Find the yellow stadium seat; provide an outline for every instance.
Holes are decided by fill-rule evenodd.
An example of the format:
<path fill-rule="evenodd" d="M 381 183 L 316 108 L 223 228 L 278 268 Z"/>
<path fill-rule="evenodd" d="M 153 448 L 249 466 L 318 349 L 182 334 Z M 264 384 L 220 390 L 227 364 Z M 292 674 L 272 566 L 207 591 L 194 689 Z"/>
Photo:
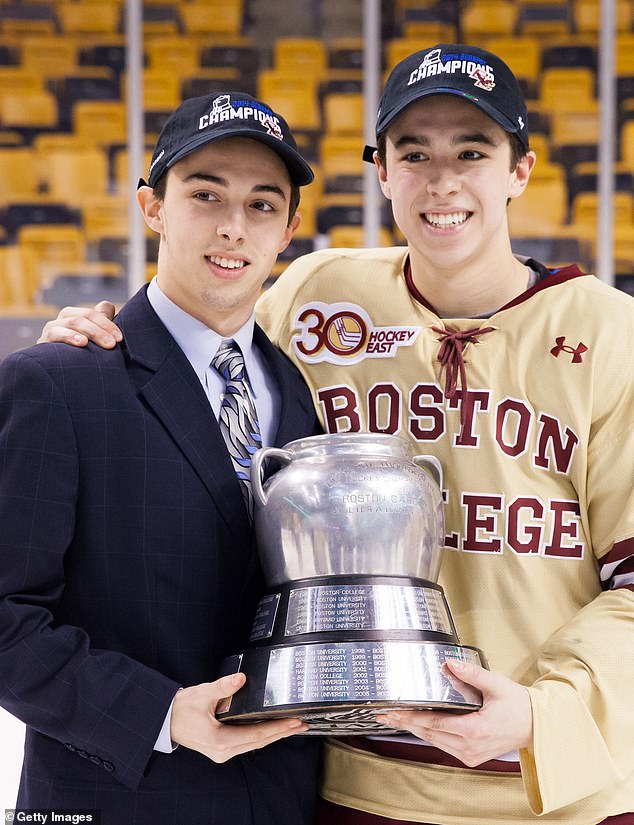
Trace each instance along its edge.
<path fill-rule="evenodd" d="M 332 93 L 325 96 L 324 103 L 325 129 L 328 134 L 351 135 L 356 135 L 360 143 L 363 134 L 364 124 L 364 99 L 362 94 Z"/>
<path fill-rule="evenodd" d="M 531 180 L 528 187 L 520 197 L 512 200 L 508 208 L 509 225 L 511 236 L 516 238 L 529 237 L 555 230 L 566 222 L 568 208 L 567 189 L 565 183 L 555 177 L 545 177 Z"/>
<path fill-rule="evenodd" d="M 199 47 L 190 37 L 176 36 L 165 36 L 152 38 L 145 45 L 145 50 L 148 60 L 148 69 L 172 72 L 180 78 L 193 74 L 200 68 Z"/>
<path fill-rule="evenodd" d="M 93 138 L 85 135 L 78 135 L 71 133 L 55 132 L 57 133 L 43 133 L 36 136 L 33 141 L 33 146 L 39 159 L 47 154 L 54 151 L 65 151 L 69 152 L 86 149 L 90 149 L 95 147 L 95 142 Z"/>
<path fill-rule="evenodd" d="M 123 195 L 103 195 L 86 198 L 82 205 L 83 226 L 86 242 L 93 243 L 105 237 L 127 238 L 129 233 L 129 199 Z"/>
<path fill-rule="evenodd" d="M 496 35 L 506 35 L 514 31 L 517 15 L 517 5 L 510 0 L 474 0 L 467 6 L 462 14 L 461 21 L 463 42 L 473 42 L 477 43 L 480 38 Z"/>
<path fill-rule="evenodd" d="M 551 124 L 551 147 L 570 145 L 596 144 L 599 139 L 600 129 L 598 107 L 598 103 L 589 103 L 587 110 L 569 111 L 553 111 L 550 116 Z"/>
<path fill-rule="evenodd" d="M 40 168 L 47 187 L 48 194 L 53 198 L 67 203 L 73 206 L 81 206 L 85 198 L 100 194 L 107 194 L 109 182 L 107 155 L 99 147 L 90 149 L 64 150 L 51 151 L 39 154 Z"/>
<path fill-rule="evenodd" d="M 243 8 L 241 0 L 191 0 L 180 4 L 180 14 L 185 32 L 189 35 L 237 36 L 241 34 L 243 23 Z"/>
<path fill-rule="evenodd" d="M 634 75 L 634 33 L 628 32 L 617 35 L 616 64 L 616 72 L 618 76 Z"/>
<path fill-rule="evenodd" d="M 67 1 L 56 3 L 56 12 L 63 32 L 67 35 L 102 34 L 114 34 L 118 31 L 121 21 L 123 4 L 118 2 L 104 2 L 104 0 L 84 0 L 80 2 Z"/>
<path fill-rule="evenodd" d="M 342 225 L 332 227 L 328 232 L 328 243 L 331 248 L 361 248 L 365 247 L 364 228 L 361 226 Z M 391 232 L 385 227 L 380 227 L 379 232 L 379 247 L 386 247 L 394 245 L 394 238 Z"/>
<path fill-rule="evenodd" d="M 126 141 L 126 108 L 124 103 L 118 101 L 100 100 L 79 100 L 74 105 L 72 115 L 74 133 L 79 137 L 86 137 L 99 146 L 115 143 L 122 143 Z"/>
<path fill-rule="evenodd" d="M 301 215 L 301 220 L 300 225 L 296 233 L 296 237 L 301 238 L 308 238 L 313 236 L 317 233 L 316 217 L 318 205 L 323 192 L 323 183 L 321 171 L 312 164 L 313 171 L 315 172 L 315 179 L 310 186 L 301 187 L 301 197 L 298 211 Z"/>
<path fill-rule="evenodd" d="M 30 249 L 36 256 L 38 266 L 42 264 L 83 261 L 85 257 L 86 246 L 82 230 L 74 225 L 60 224 L 23 225 L 18 231 L 18 245 L 23 249 Z"/>
<path fill-rule="evenodd" d="M 21 37 L 39 34 L 48 35 L 55 35 L 56 23 L 52 6 L 44 3 L 31 6 L 29 3 L 10 3 L 3 8 L 3 14 L 0 20 L 1 29 L 3 34 L 12 35 L 17 35 Z"/>
<path fill-rule="evenodd" d="M 0 66 L 0 98 L 6 93 L 17 94 L 28 94 L 28 93 L 45 91 L 45 85 L 42 77 L 22 67 L 6 66 Z"/>
<path fill-rule="evenodd" d="M 362 158 L 362 148 L 358 136 L 338 135 L 326 135 L 320 140 L 320 164 L 324 180 L 344 175 L 359 176 L 363 175 L 364 166 Z"/>
<path fill-rule="evenodd" d="M 172 72 L 161 69 L 144 69 L 143 74 L 143 97 L 145 110 L 173 110 L 181 103 L 180 79 Z"/>
<path fill-rule="evenodd" d="M 326 76 L 327 70 L 327 51 L 323 42 L 315 38 L 295 38 L 281 37 L 275 42 L 273 57 L 275 69 L 282 73 L 312 78 L 321 82 Z"/>
<path fill-rule="evenodd" d="M 541 165 L 550 161 L 550 142 L 548 136 L 542 133 L 536 132 L 530 134 L 529 140 L 531 150 L 535 151 L 537 159 L 535 170 Z"/>
<path fill-rule="evenodd" d="M 385 49 L 386 63 L 386 72 L 389 72 L 398 63 L 410 55 L 416 52 L 429 47 L 431 45 L 426 38 L 393 38 L 387 42 Z"/>
<path fill-rule="evenodd" d="M 634 173 L 634 120 L 626 120 L 621 128 L 620 136 L 621 154 L 621 159 L 630 170 Z"/>
<path fill-rule="evenodd" d="M 114 188 L 115 194 L 122 196 L 127 194 L 131 184 L 136 187 L 137 181 L 130 179 L 128 167 L 129 163 L 129 153 L 126 148 L 116 152 L 114 159 Z M 146 148 L 144 152 L 142 176 L 145 178 L 151 162 L 152 154 L 152 149 Z"/>
<path fill-rule="evenodd" d="M 405 38 L 425 39 L 431 46 L 439 42 L 451 43 L 456 42 L 456 27 L 452 24 L 439 21 L 423 21 L 415 20 L 404 23 L 402 29 Z"/>
<path fill-rule="evenodd" d="M 595 93 L 595 75 L 593 70 L 587 67 L 571 68 L 563 68 L 556 67 L 543 70 L 539 98 L 541 108 L 549 113 L 566 111 L 587 110 L 597 103 Z"/>
<path fill-rule="evenodd" d="M 260 71 L 258 78 L 258 97 L 284 116 L 292 128 L 300 130 L 318 130 L 321 125 L 321 118 L 319 106 L 317 81 L 312 77 L 305 77 L 279 72 L 275 69 Z"/>
<path fill-rule="evenodd" d="M 591 33 L 599 33 L 601 20 L 601 7 L 598 0 L 573 0 L 573 19 L 576 31 L 580 34 Z M 631 0 L 616 0 L 615 8 L 616 20 L 616 28 L 618 32 L 626 32 L 630 31 L 634 17 L 634 10 Z"/>
<path fill-rule="evenodd" d="M 30 201 L 37 195 L 39 188 L 39 178 L 35 151 L 30 147 L 16 146 L 18 147 L 0 148 L 0 206 L 6 206 L 9 202 Z"/>
<path fill-rule="evenodd" d="M 506 62 L 520 81 L 524 81 L 529 91 L 537 90 L 540 70 L 541 49 L 539 39 L 527 35 L 513 37 L 508 36 L 491 38 L 486 43 L 486 48 Z"/>
<path fill-rule="evenodd" d="M 58 125 L 58 108 L 56 96 L 47 91 L 40 91 L 20 94 L 6 93 L 0 98 L 0 121 L 6 128 L 31 128 L 35 129 L 54 128 Z"/>
<path fill-rule="evenodd" d="M 567 0 L 544 2 L 544 0 L 523 0 L 520 6 L 517 22 L 517 30 L 520 34 L 544 37 L 568 35 L 572 29 L 572 22 Z"/>
<path fill-rule="evenodd" d="M 614 255 L 617 271 L 630 271 L 634 272 L 634 225 L 621 224 L 614 227 Z"/>
<path fill-rule="evenodd" d="M 597 192 L 587 191 L 580 193 L 573 198 L 572 205 L 572 223 L 576 225 L 589 225 L 596 228 L 599 211 L 600 198 Z M 613 192 L 613 224 L 618 225 L 634 225 L 634 194 L 626 192 Z"/>
<path fill-rule="evenodd" d="M 37 265 L 37 254 L 31 249 L 16 245 L 0 246 L 0 280 L 3 285 L 2 296 L 4 304 L 16 307 L 27 307 L 32 305 L 35 298 L 38 284 Z"/>
<path fill-rule="evenodd" d="M 561 164 L 549 161 L 542 158 L 535 165 L 532 172 L 530 186 L 534 180 L 538 179 L 542 181 L 553 181 L 565 187 L 566 183 L 566 172 L 564 166 Z"/>
<path fill-rule="evenodd" d="M 63 76 L 74 73 L 78 67 L 78 47 L 76 42 L 69 37 L 54 36 L 23 37 L 21 50 L 22 54 L 22 67 L 26 70 L 48 78 Z"/>

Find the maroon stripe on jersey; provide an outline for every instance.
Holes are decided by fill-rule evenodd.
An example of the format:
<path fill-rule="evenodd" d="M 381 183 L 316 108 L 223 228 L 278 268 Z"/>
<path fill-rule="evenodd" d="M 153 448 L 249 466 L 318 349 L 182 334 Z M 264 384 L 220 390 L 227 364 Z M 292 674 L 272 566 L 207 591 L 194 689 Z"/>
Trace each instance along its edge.
<path fill-rule="evenodd" d="M 496 312 L 516 306 L 536 293 L 551 286 L 555 286 L 577 277 L 592 277 L 580 270 L 578 266 L 573 264 L 557 270 L 548 270 L 542 265 L 538 265 L 541 271 L 550 272 L 548 276 L 540 279 L 530 288 L 519 295 Z M 431 311 L 438 315 L 436 310 L 426 299 L 414 284 L 409 256 L 407 256 L 404 265 L 404 273 L 407 286 L 412 297 Z"/>
<path fill-rule="evenodd" d="M 346 744 L 352 747 L 389 758 L 399 759 L 449 767 L 467 768 L 462 762 L 441 750 L 430 746 L 408 742 L 398 742 L 379 739 L 369 739 L 357 737 L 351 737 L 344 740 Z M 520 769 L 518 762 L 499 760 L 490 760 L 468 770 L 519 773 Z"/>
<path fill-rule="evenodd" d="M 557 270 L 551 270 L 551 274 L 547 277 L 539 280 L 530 288 L 502 307 L 500 311 L 505 310 L 520 304 L 538 292 L 553 286 L 559 285 L 577 277 L 592 277 L 580 270 L 578 266 L 573 264 Z"/>
<path fill-rule="evenodd" d="M 608 553 L 599 560 L 600 565 L 602 566 L 626 559 L 629 557 L 634 555 L 634 538 L 630 538 L 625 540 L 615 543 L 609 553 Z"/>
<path fill-rule="evenodd" d="M 413 823 L 401 819 L 397 820 L 383 817 L 334 804 L 320 798 L 317 811 L 316 825 L 431 825 L 431 823 Z"/>
<path fill-rule="evenodd" d="M 430 825 L 430 823 L 413 823 L 407 820 L 387 818 L 341 806 L 322 799 L 320 799 L 318 805 L 316 825 Z M 634 825 L 634 813 L 624 813 L 604 819 L 599 825 Z"/>

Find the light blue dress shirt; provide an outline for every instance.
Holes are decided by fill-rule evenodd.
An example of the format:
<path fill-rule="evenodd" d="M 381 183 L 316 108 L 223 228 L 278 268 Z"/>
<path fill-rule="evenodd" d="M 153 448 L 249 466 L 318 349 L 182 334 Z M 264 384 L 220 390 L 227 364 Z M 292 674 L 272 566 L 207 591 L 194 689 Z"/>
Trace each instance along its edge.
<path fill-rule="evenodd" d="M 224 338 L 175 304 L 161 291 L 156 276 L 149 283 L 147 295 L 152 307 L 183 352 L 192 366 L 202 385 L 217 420 L 224 390 L 224 381 L 218 372 L 210 365 Z M 264 447 L 272 444 L 276 434 L 281 402 L 280 391 L 267 370 L 265 360 L 258 348 L 253 345 L 253 336 L 255 317 L 253 313 L 248 321 L 230 338 L 238 344 L 242 352 L 257 414 Z M 153 750 L 170 754 L 175 748 L 170 737 L 172 701 Z"/>

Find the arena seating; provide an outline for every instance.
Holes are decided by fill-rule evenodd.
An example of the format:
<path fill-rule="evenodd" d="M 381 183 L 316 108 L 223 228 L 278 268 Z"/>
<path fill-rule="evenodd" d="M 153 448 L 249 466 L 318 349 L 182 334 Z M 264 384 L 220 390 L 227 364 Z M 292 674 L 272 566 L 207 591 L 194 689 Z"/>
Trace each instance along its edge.
<path fill-rule="evenodd" d="M 62 300 L 76 287 L 80 299 L 93 295 L 92 285 L 115 284 L 122 296 L 127 255 L 129 173 L 126 148 L 124 0 L 64 0 L 1 2 L 0 8 L 0 307 L 31 307 L 36 316 L 42 305 Z M 361 243 L 361 203 L 363 187 L 363 0 L 145 0 L 143 10 L 146 158 L 168 114 L 185 97 L 233 88 L 260 95 L 288 117 L 303 151 L 317 170 L 318 182 L 302 193 L 302 227 L 275 269 L 276 275 L 293 256 L 325 243 Z M 532 143 L 539 157 L 528 191 L 508 209 L 516 250 L 540 242 L 547 261 L 559 262 L 574 252 L 591 269 L 596 251 L 598 124 L 597 86 L 599 7 L 597 0 L 443 0 L 395 0 L 382 6 L 383 76 L 405 55 L 438 41 L 458 38 L 490 48 L 508 61 L 522 83 L 528 102 Z M 632 190 L 634 175 L 634 1 L 617 0 L 615 69 L 619 103 L 614 208 L 618 275 L 625 289 L 634 289 Z M 381 217 L 381 243 L 403 243 L 386 206 Z M 157 246 L 148 232 L 149 274 Z"/>

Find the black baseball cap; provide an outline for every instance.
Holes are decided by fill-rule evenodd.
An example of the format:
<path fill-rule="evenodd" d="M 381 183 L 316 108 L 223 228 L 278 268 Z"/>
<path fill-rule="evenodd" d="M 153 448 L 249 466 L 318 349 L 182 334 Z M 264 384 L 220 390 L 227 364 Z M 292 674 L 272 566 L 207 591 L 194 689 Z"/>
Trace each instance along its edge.
<path fill-rule="evenodd" d="M 225 138 L 236 137 L 247 137 L 264 143 L 279 155 L 287 167 L 291 181 L 298 186 L 309 184 L 314 178 L 314 173 L 309 165 L 299 153 L 296 142 L 285 119 L 264 103 L 245 93 L 232 91 L 201 96 L 185 100 L 170 116 L 164 125 L 156 144 L 149 169 L 147 185 L 142 178 L 138 184 L 154 187 L 163 174 L 178 161 L 207 143 Z"/>
<path fill-rule="evenodd" d="M 478 47 L 458 44 L 438 44 L 430 48 L 413 53 L 397 64 L 388 77 L 379 105 L 375 129 L 377 137 L 383 133 L 406 107 L 413 102 L 430 95 L 449 94 L 463 97 L 490 117 L 507 132 L 516 134 L 525 150 L 529 149 L 526 102 L 520 86 L 515 76 L 506 63 L 494 54 Z M 374 149 L 366 147 L 363 157 L 371 162 Z"/>

